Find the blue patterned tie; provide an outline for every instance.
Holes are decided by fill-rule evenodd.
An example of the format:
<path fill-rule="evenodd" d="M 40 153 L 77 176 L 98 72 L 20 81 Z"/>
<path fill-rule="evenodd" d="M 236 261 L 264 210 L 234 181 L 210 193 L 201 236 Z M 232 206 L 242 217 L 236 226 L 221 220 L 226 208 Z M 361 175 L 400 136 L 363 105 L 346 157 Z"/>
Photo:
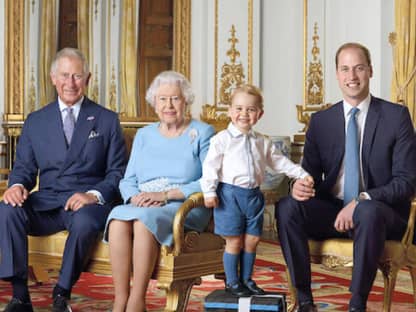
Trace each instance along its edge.
<path fill-rule="evenodd" d="M 359 112 L 359 108 L 353 107 L 350 112 L 350 118 L 348 124 L 346 138 L 345 152 L 344 185 L 344 205 L 348 204 L 350 201 L 358 196 L 359 190 L 360 165 L 359 160 L 359 144 L 357 124 L 355 116 Z"/>
<path fill-rule="evenodd" d="M 74 129 L 75 125 L 75 117 L 73 113 L 73 108 L 68 107 L 68 108 L 63 109 L 67 112 L 65 117 L 63 121 L 63 128 L 67 142 L 68 145 L 70 145 Z"/>

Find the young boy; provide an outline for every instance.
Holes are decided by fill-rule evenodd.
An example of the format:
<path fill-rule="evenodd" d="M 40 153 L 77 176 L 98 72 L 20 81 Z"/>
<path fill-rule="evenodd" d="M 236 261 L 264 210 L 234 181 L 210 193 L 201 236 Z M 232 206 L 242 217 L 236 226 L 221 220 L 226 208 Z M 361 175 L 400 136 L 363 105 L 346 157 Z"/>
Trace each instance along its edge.
<path fill-rule="evenodd" d="M 228 112 L 231 122 L 226 130 L 221 131 L 211 139 L 209 151 L 203 165 L 203 175 L 201 179 L 201 185 L 204 196 L 205 207 L 214 208 L 215 233 L 224 237 L 226 244 L 223 259 L 226 281 L 226 291 L 235 296 L 241 296 L 260 295 L 265 293 L 252 279 L 252 275 L 256 252 L 256 248 L 260 240 L 263 225 L 264 197 L 259 188 L 264 178 L 266 165 L 278 172 L 282 172 L 291 178 L 300 179 L 305 179 L 305 183 L 313 184 L 313 180 L 306 171 L 283 156 L 276 150 L 274 144 L 266 137 L 256 132 L 252 128 L 263 115 L 263 98 L 261 92 L 257 87 L 250 85 L 242 85 L 234 90 L 231 99 L 231 105 Z M 238 277 L 238 265 L 240 265 L 240 274 Z"/>

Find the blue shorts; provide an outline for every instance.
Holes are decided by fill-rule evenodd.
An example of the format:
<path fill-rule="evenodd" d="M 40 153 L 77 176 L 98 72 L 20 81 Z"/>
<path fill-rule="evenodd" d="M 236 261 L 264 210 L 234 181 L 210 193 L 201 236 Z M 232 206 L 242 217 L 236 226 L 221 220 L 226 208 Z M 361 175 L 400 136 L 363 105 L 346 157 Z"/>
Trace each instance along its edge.
<path fill-rule="evenodd" d="M 224 183 L 219 183 L 217 190 L 217 195 L 219 199 L 219 205 L 214 211 L 215 233 L 224 236 L 237 236 L 243 234 L 248 234 L 256 236 L 261 236 L 263 225 L 264 197 L 259 187 L 252 189 L 248 189 Z"/>

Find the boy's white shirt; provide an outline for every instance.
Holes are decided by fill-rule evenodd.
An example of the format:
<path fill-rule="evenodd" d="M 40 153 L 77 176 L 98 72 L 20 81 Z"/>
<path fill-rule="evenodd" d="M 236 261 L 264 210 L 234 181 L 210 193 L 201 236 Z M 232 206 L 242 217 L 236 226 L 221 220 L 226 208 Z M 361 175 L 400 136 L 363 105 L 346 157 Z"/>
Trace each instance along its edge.
<path fill-rule="evenodd" d="M 203 175 L 201 179 L 201 187 L 205 197 L 216 197 L 216 189 L 219 182 L 235 185 L 244 188 L 254 188 L 260 186 L 264 179 L 266 166 L 278 173 L 285 173 L 288 177 L 297 179 L 306 177 L 309 174 L 299 165 L 295 164 L 290 160 L 279 152 L 271 140 L 265 136 L 251 129 L 247 135 L 238 130 L 231 122 L 225 130 L 221 131 L 211 138 L 209 150 L 203 164 Z"/>

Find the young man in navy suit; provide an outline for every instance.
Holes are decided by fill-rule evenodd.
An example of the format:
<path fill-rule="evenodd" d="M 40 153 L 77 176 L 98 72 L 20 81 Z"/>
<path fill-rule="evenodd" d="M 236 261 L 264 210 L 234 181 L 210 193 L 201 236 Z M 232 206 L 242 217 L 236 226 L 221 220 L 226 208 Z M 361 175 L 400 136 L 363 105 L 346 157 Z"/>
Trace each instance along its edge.
<path fill-rule="evenodd" d="M 117 114 L 93 102 L 85 96 L 90 74 L 84 55 L 77 49 L 65 48 L 57 53 L 51 67 L 51 79 L 56 88 L 58 100 L 27 116 L 16 150 L 16 158 L 9 179 L 9 185 L 0 204 L 0 278 L 10 281 L 13 287 L 13 297 L 4 311 L 33 311 L 27 285 L 28 275 L 28 258 L 27 235 L 48 235 L 64 230 L 69 232 L 65 246 L 59 278 L 53 292 L 53 311 L 71 311 L 69 304 L 72 286 L 76 283 L 87 261 L 89 251 L 103 227 L 114 202 L 119 198 L 118 184 L 125 170 L 126 154 L 124 139 Z M 30 193 L 37 182 L 39 176 L 39 190 Z"/>
<path fill-rule="evenodd" d="M 307 238 L 322 239 L 332 237 L 351 237 L 354 242 L 354 264 L 350 289 L 352 294 L 349 305 L 349 311 L 365 311 L 368 297 L 377 272 L 377 262 L 382 253 L 386 239 L 400 240 L 405 232 L 410 209 L 410 202 L 415 192 L 416 178 L 416 150 L 414 129 L 407 107 L 385 101 L 371 95 L 369 91 L 369 81 L 373 73 L 370 54 L 367 48 L 357 43 L 346 43 L 339 48 L 336 55 L 336 76 L 344 99 L 326 110 L 313 114 L 306 137 L 302 167 L 313 176 L 316 185 L 311 185 L 302 180 L 294 182 L 290 197 L 282 199 L 276 206 L 276 215 L 280 240 L 283 252 L 293 283 L 296 288 L 298 296 L 299 312 L 313 312 L 318 310 L 312 299 L 310 262 Z M 355 138 L 356 153 L 355 162 L 356 169 L 350 169 L 351 150 L 348 146 L 351 138 Z M 355 135 L 348 136 L 349 123 L 351 118 L 355 118 Z M 352 189 L 350 182 L 356 171 L 356 182 Z"/>

